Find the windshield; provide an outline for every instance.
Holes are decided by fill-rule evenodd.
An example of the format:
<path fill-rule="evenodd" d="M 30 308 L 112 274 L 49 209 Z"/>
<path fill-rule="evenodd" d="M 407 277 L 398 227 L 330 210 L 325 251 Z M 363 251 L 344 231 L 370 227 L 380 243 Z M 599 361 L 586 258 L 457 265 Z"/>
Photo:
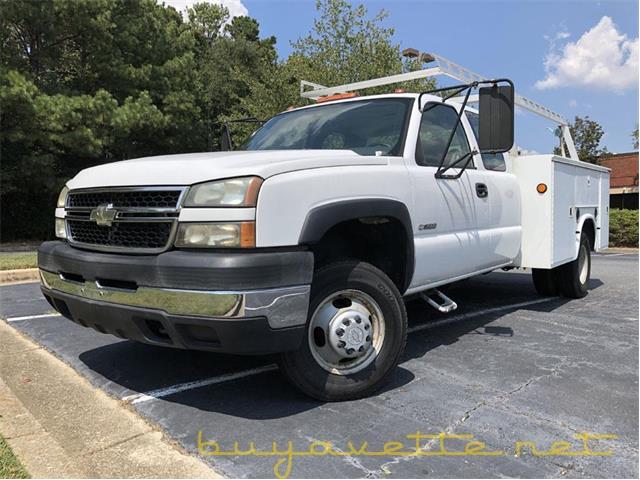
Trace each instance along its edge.
<path fill-rule="evenodd" d="M 241 147 L 246 150 L 306 149 L 311 150 L 325 150 L 348 149 L 362 155 L 374 155 L 378 152 L 383 155 L 401 155 L 408 116 L 413 99 L 407 98 L 382 98 L 358 101 L 343 102 L 288 112 L 273 117 Z"/>

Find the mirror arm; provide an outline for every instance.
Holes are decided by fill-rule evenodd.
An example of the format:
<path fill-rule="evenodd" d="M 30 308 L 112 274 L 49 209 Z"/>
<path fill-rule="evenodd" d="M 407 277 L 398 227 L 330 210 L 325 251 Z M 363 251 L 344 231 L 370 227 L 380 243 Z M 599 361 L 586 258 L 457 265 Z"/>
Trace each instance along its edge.
<path fill-rule="evenodd" d="M 442 169 L 451 145 L 453 139 L 458 128 L 461 123 L 461 119 L 467 104 L 471 91 L 474 86 L 477 86 L 477 82 L 475 82 L 466 86 L 465 86 L 456 93 L 458 93 L 465 89 L 466 89 L 465 97 L 463 102 L 459 109 L 455 124 L 449 136 L 445 149 L 441 158 L 438 168 L 439 173 Z M 443 103 L 448 99 L 451 95 L 443 99 Z"/>
<path fill-rule="evenodd" d="M 469 152 L 463 155 L 454 162 L 448 166 L 443 169 L 438 169 L 435 174 L 435 178 L 440 179 L 456 179 L 460 178 L 468 166 L 472 159 L 475 154 L 480 153 L 474 149 Z M 457 164 L 464 160 L 467 159 L 465 163 L 457 174 L 453 175 L 445 175 L 445 172 L 452 168 Z"/>

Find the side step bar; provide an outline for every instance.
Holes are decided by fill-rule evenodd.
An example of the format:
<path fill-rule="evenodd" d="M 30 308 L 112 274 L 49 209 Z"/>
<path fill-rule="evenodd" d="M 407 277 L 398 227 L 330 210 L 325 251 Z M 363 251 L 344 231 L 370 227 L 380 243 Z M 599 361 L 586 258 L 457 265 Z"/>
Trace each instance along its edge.
<path fill-rule="evenodd" d="M 432 289 L 427 291 L 420 294 L 420 297 L 425 301 L 431 306 L 437 310 L 443 313 L 448 313 L 453 311 L 457 309 L 457 303 L 437 289 Z"/>

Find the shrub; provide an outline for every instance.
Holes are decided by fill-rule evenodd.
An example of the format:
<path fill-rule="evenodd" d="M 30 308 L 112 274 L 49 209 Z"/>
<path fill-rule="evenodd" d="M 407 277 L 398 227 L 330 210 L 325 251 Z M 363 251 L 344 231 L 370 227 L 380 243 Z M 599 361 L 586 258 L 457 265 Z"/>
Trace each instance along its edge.
<path fill-rule="evenodd" d="M 638 247 L 638 240 L 639 230 L 638 226 L 639 216 L 639 210 L 611 209 L 609 217 L 609 247 Z"/>

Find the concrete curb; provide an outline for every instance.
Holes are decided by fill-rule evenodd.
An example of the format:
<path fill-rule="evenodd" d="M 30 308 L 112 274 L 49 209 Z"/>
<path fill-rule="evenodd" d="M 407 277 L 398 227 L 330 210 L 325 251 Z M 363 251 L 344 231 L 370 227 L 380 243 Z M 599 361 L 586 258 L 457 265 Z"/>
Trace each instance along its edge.
<path fill-rule="evenodd" d="M 38 268 L 30 268 L 28 269 L 24 269 L 8 270 L 0 271 L 0 285 L 20 283 L 35 282 L 39 281 Z"/>
<path fill-rule="evenodd" d="M 639 252 L 639 248 L 627 247 L 611 247 L 604 250 L 603 249 L 603 253 L 625 253 L 630 254 Z"/>
<path fill-rule="evenodd" d="M 222 478 L 208 464 L 177 447 L 159 431 L 121 403 L 95 388 L 69 366 L 4 322 L 0 321 L 0 413 L 0 432 L 33 478 Z"/>

